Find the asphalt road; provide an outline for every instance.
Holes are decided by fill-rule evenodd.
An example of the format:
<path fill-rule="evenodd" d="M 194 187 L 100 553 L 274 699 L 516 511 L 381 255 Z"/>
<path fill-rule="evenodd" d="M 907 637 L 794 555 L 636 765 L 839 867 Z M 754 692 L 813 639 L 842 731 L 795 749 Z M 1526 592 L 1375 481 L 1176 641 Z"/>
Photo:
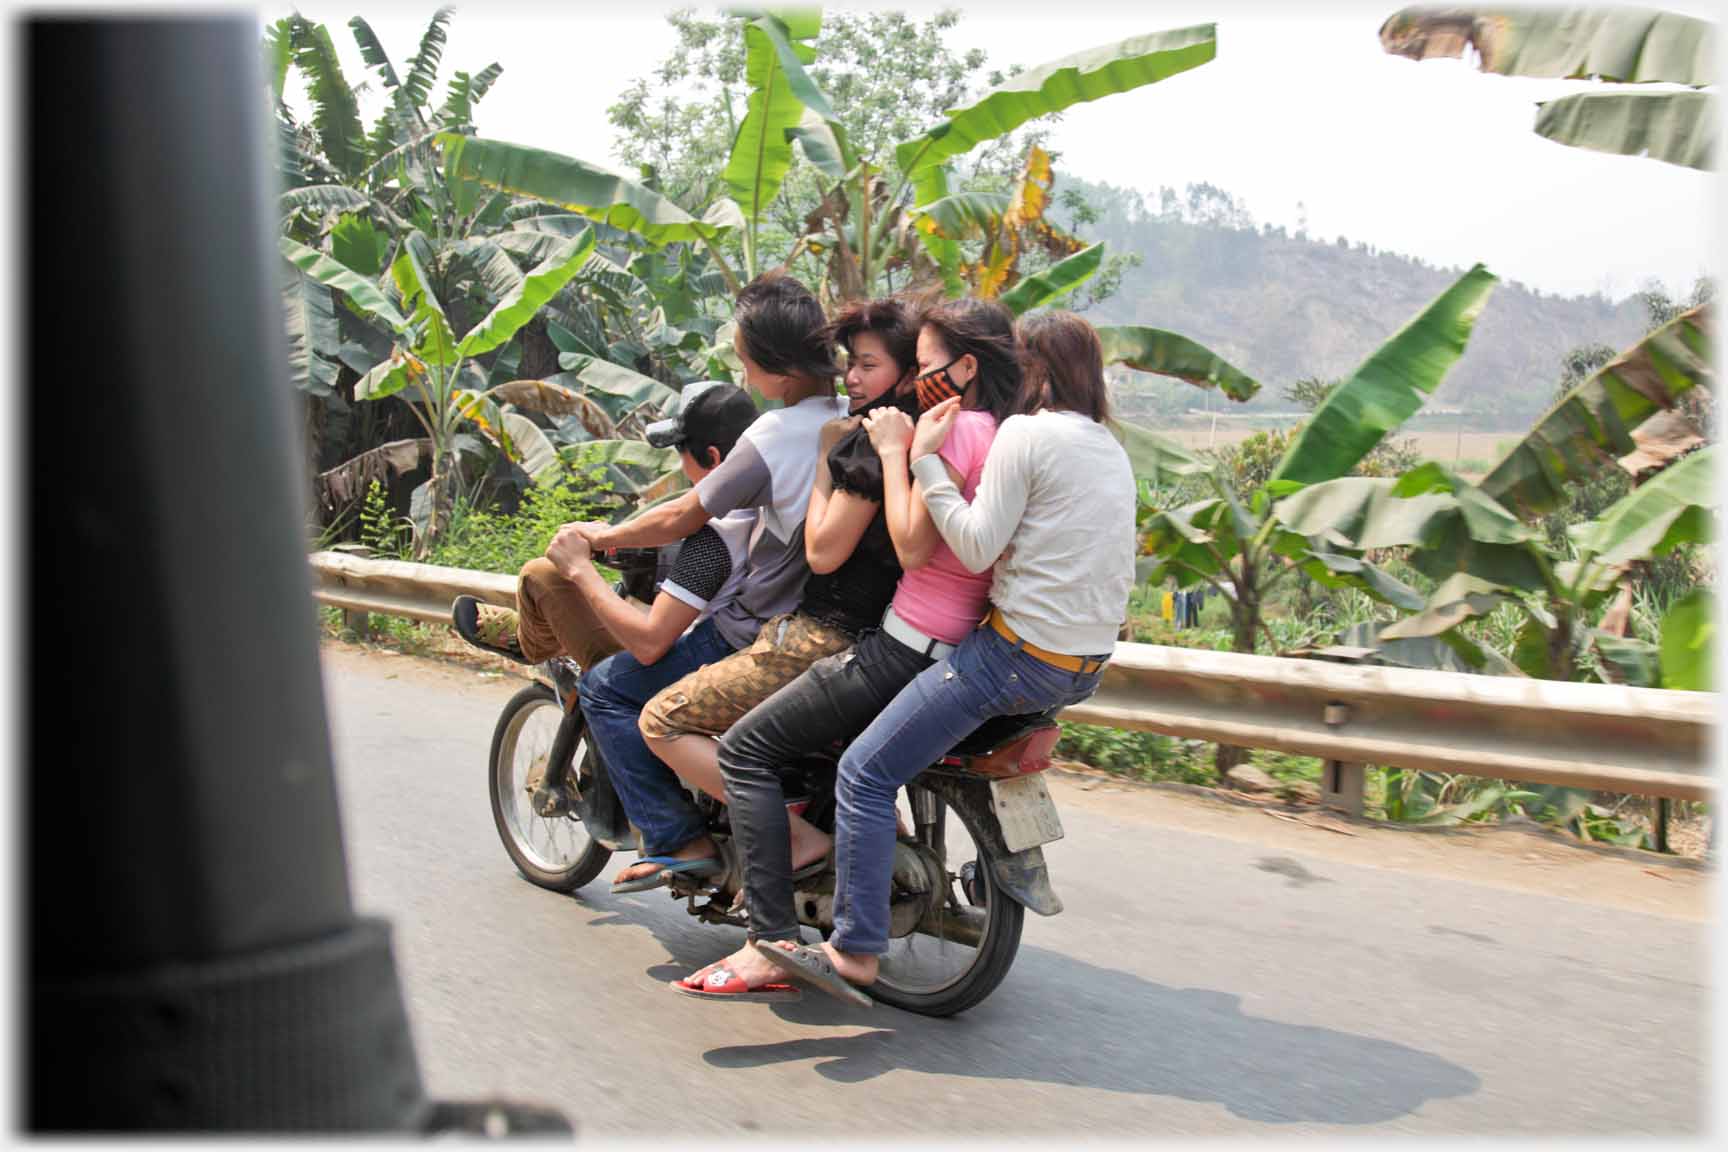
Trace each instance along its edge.
<path fill-rule="evenodd" d="M 1063 807 L 1067 838 L 1045 848 L 1066 912 L 1049 920 L 1030 915 L 1015 968 L 989 1001 L 956 1019 L 930 1020 L 881 1006 L 856 1011 L 815 993 L 795 1005 L 709 1004 L 674 995 L 663 984 L 737 946 L 741 931 L 700 925 L 662 892 L 614 898 L 601 880 L 573 898 L 541 891 L 519 878 L 495 838 L 485 788 L 485 760 L 496 714 L 519 684 L 457 670 L 429 672 L 411 659 L 327 653 L 326 674 L 351 875 L 361 910 L 391 919 L 423 1073 L 434 1096 L 469 1097 L 498 1093 L 558 1105 L 592 1137 L 654 1134 L 878 1139 L 1325 1133 L 1686 1134 L 1707 1130 L 1708 923 L 1328 858 L 1162 824 L 1095 804 Z"/>

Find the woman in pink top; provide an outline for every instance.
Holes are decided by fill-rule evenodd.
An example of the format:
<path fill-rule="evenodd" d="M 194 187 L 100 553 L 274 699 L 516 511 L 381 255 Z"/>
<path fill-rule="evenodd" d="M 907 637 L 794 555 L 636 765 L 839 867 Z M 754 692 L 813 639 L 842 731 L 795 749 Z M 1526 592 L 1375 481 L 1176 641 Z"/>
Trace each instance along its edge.
<path fill-rule="evenodd" d="M 903 412 L 886 408 L 865 420 L 871 440 L 885 460 L 883 512 L 903 572 L 880 629 L 865 631 L 854 648 L 820 660 L 733 725 L 720 742 L 719 755 L 733 835 L 745 861 L 750 937 L 740 950 L 674 984 L 679 991 L 709 998 L 778 998 L 787 974 L 750 946 L 754 940 L 799 942 L 800 928 L 794 905 L 794 874 L 782 775 L 804 757 L 856 736 L 920 673 L 952 652 L 987 613 L 991 572 L 971 573 L 943 542 L 905 465 L 913 425 Z M 950 478 L 969 498 L 975 491 L 998 424 L 1016 411 L 1023 381 L 1011 313 L 997 302 L 963 299 L 943 302 L 919 317 L 916 340 L 917 394 L 921 411 L 958 395 L 962 407 L 940 452 Z"/>

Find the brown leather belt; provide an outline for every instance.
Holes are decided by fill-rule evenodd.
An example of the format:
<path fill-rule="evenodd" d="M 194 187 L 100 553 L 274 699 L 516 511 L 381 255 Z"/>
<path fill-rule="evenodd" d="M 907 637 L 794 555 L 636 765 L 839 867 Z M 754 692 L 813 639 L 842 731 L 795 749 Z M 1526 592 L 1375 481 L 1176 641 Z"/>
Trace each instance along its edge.
<path fill-rule="evenodd" d="M 1055 653 L 1041 648 L 1017 636 L 1006 622 L 999 610 L 993 608 L 984 622 L 1010 643 L 1043 662 L 1064 670 L 1081 674 L 1089 674 L 1097 671 L 1105 665 L 1107 658 L 1096 658 Z"/>

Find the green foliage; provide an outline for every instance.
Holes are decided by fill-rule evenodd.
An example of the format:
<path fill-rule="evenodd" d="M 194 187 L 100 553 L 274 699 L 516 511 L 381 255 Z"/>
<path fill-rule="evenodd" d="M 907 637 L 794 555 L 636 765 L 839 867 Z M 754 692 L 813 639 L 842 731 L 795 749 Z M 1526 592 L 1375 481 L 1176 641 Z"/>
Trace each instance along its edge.
<path fill-rule="evenodd" d="M 607 519 L 612 507 L 611 487 L 598 469 L 567 474 L 560 482 L 527 489 L 515 514 L 506 514 L 477 508 L 459 501 L 447 530 L 428 558 L 430 563 L 512 575 L 533 558 L 542 555 L 559 528 L 569 522 Z"/>
<path fill-rule="evenodd" d="M 1102 770 L 1140 780 L 1174 780 L 1195 784 L 1205 784 L 1211 781 L 1211 768 L 1196 752 L 1200 742 L 1179 740 L 1161 735 L 1063 721 L 1061 725 L 1062 735 L 1055 749 L 1055 756 L 1077 761 Z"/>
<path fill-rule="evenodd" d="M 371 549 L 376 556 L 387 559 L 406 559 L 410 550 L 413 532 L 412 523 L 406 518 L 396 515 L 389 505 L 383 485 L 374 480 L 367 488 L 360 510 L 360 543 Z"/>

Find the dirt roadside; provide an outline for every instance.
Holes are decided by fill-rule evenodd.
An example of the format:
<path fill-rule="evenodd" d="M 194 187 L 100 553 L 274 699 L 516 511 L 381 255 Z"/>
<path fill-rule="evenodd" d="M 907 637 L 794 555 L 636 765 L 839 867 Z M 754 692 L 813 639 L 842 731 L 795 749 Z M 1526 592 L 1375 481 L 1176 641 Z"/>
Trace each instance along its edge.
<path fill-rule="evenodd" d="M 1425 874 L 1664 916 L 1703 921 L 1714 919 L 1714 866 L 1710 863 L 1582 842 L 1532 823 L 1450 829 L 1423 829 L 1348 818 L 1314 808 L 1185 785 L 1140 783 L 1064 761 L 1050 772 L 1052 792 L 1060 807 L 1089 810 L 1118 820 L 1179 829 L 1352 864 Z M 324 638 L 322 656 L 332 669 L 389 666 L 389 675 L 408 683 L 473 686 L 477 676 L 513 683 L 527 682 L 526 668 L 461 646 L 429 656 L 396 653 L 379 646 Z"/>

